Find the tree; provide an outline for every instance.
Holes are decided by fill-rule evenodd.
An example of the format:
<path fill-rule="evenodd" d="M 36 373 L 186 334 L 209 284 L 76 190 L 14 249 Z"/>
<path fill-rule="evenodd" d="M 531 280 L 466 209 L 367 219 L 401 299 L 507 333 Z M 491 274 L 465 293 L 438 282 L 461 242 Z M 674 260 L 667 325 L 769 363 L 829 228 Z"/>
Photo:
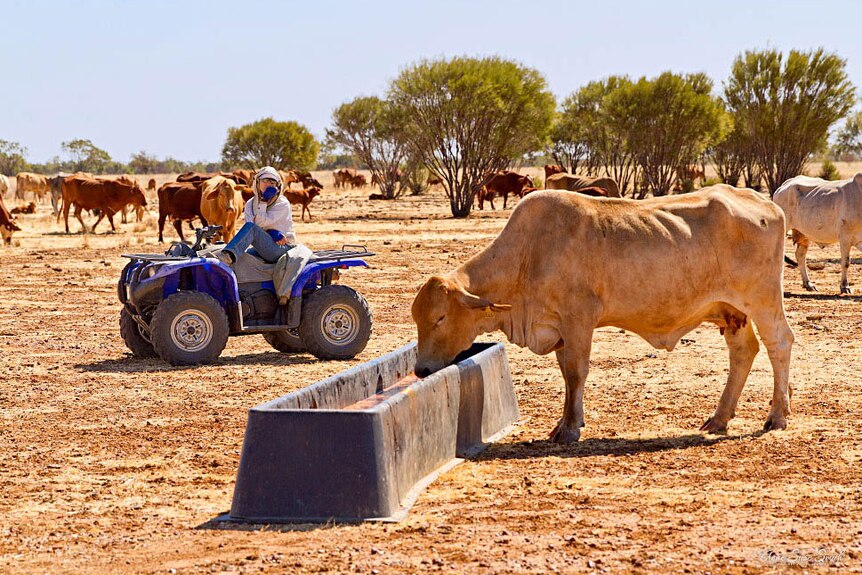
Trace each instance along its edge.
<path fill-rule="evenodd" d="M 372 172 L 373 179 L 377 181 L 382 194 L 387 199 L 393 199 L 400 195 L 400 189 L 396 190 L 399 179 L 399 169 L 407 151 L 407 144 L 400 129 L 404 121 L 391 103 L 376 97 L 360 97 L 338 107 L 333 114 L 333 127 L 327 130 L 327 141 L 352 153 Z"/>
<path fill-rule="evenodd" d="M 747 51 L 734 60 L 730 77 L 724 87 L 724 98 L 739 127 L 754 144 L 755 155 L 771 194 L 788 178 L 801 174 L 806 160 L 812 153 L 824 146 L 830 127 L 847 114 L 855 102 L 855 89 L 847 77 L 844 60 L 819 48 L 811 52 L 790 51 L 786 58 L 778 50 Z"/>
<path fill-rule="evenodd" d="M 227 138 L 222 151 L 223 163 L 226 169 L 245 168 L 253 169 L 267 165 L 280 169 L 297 169 L 308 170 L 314 167 L 319 149 L 319 144 L 307 128 L 296 122 L 290 121 L 281 122 L 266 118 L 237 128 L 229 128 Z"/>
<path fill-rule="evenodd" d="M 410 155 L 416 157 L 436 176 L 442 180 L 454 217 L 465 217 L 469 215 L 474 197 L 492 172 L 503 169 L 513 160 L 528 152 L 543 149 L 550 129 L 555 107 L 554 97 L 547 89 L 545 78 L 537 71 L 497 57 L 475 58 L 457 57 L 450 60 L 423 61 L 406 68 L 391 84 L 389 97 L 403 118 L 403 136 L 410 149 Z"/>
<path fill-rule="evenodd" d="M 624 136 L 625 144 L 637 163 L 642 179 L 641 198 L 649 189 L 655 196 L 667 195 L 675 181 L 678 166 L 693 164 L 710 143 L 719 141 L 726 131 L 727 122 L 719 101 L 711 95 L 712 81 L 702 73 L 683 75 L 666 72 L 651 80 L 644 77 L 634 83 L 627 83 L 610 92 L 604 102 L 610 127 Z"/>
<path fill-rule="evenodd" d="M 28 169 L 28 164 L 25 158 L 27 153 L 27 149 L 16 142 L 0 140 L 0 174 L 11 176 Z"/>
<path fill-rule="evenodd" d="M 90 140 L 84 139 L 78 139 L 65 142 L 63 142 L 61 147 L 70 157 L 72 164 L 72 171 L 81 171 L 95 173 L 103 173 L 108 165 L 112 161 L 110 155 L 105 151 L 95 146 Z"/>
<path fill-rule="evenodd" d="M 844 125 L 838 132 L 836 136 L 836 141 L 833 147 L 833 155 L 839 159 L 845 158 L 850 161 L 858 160 L 862 155 L 862 109 L 848 117 Z"/>
<path fill-rule="evenodd" d="M 562 109 L 556 116 L 550 135 L 551 146 L 550 144 L 549 152 L 555 162 L 571 173 L 575 175 L 581 162 L 587 159 L 590 150 L 588 126 L 592 124 L 592 115 L 594 111 L 591 107 L 585 106 L 579 98 L 580 92 L 571 95 L 563 102 Z"/>
<path fill-rule="evenodd" d="M 139 152 L 132 154 L 128 165 L 132 172 L 138 174 L 148 174 L 157 173 L 157 170 L 159 163 L 158 159 L 153 155 L 148 154 L 143 150 Z"/>

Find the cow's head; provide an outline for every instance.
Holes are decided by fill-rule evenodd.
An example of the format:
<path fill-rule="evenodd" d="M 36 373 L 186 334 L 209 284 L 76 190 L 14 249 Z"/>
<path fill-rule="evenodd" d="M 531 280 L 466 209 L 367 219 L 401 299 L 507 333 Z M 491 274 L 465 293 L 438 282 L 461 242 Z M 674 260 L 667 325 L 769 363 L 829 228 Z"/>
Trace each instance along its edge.
<path fill-rule="evenodd" d="M 20 227 L 17 226 L 15 222 L 10 219 L 0 223 L 0 237 L 6 245 L 11 244 L 11 239 L 13 231 L 20 231 Z"/>
<path fill-rule="evenodd" d="M 484 298 L 470 293 L 457 281 L 434 275 L 423 285 L 413 303 L 411 313 L 418 330 L 418 346 L 415 373 L 423 377 L 446 366 L 461 352 L 469 348 L 476 336 L 488 329 L 495 313 L 511 309 L 510 305 L 494 303 Z"/>
<path fill-rule="evenodd" d="M 310 201 L 311 200 L 317 196 L 320 195 L 321 189 L 315 186 L 312 186 L 306 190 L 306 191 Z"/>
<path fill-rule="evenodd" d="M 529 175 L 525 175 L 520 177 L 518 181 L 522 188 L 530 187 L 530 188 L 534 187 L 534 184 L 532 179 Z"/>
<path fill-rule="evenodd" d="M 131 190 L 131 198 L 130 203 L 136 206 L 145 207 L 147 206 L 147 204 L 143 189 L 139 183 L 135 182 Z"/>
<path fill-rule="evenodd" d="M 237 213 L 237 206 L 235 198 L 236 184 L 232 181 L 225 178 L 217 185 L 205 195 L 205 199 L 212 202 L 216 202 L 220 209 L 226 213 L 230 212 Z"/>

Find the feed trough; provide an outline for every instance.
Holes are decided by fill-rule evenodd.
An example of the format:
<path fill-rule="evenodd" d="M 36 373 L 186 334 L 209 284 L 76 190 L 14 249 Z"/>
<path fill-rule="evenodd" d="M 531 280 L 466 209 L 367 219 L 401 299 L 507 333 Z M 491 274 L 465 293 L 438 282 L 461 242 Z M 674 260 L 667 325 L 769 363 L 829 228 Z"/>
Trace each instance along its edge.
<path fill-rule="evenodd" d="M 229 520 L 256 523 L 286 523 L 323 521 L 402 520 L 420 491 L 442 471 L 475 454 L 507 432 L 519 415 L 504 345 L 497 343 L 478 343 L 458 356 L 453 364 L 420 380 L 412 373 L 417 355 L 414 342 L 386 355 L 279 398 L 250 409 Z"/>

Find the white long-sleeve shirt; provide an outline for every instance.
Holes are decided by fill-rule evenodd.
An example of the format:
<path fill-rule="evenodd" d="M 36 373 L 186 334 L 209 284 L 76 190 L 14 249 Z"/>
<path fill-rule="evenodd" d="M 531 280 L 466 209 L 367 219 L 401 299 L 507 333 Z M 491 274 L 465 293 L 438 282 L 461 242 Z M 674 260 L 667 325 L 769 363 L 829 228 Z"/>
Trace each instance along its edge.
<path fill-rule="evenodd" d="M 280 193 L 278 197 L 270 206 L 263 202 L 256 195 L 246 202 L 244 209 L 245 221 L 254 223 L 265 230 L 277 230 L 283 234 L 289 244 L 296 245 L 297 241 L 292 218 L 292 208 L 290 202 Z"/>

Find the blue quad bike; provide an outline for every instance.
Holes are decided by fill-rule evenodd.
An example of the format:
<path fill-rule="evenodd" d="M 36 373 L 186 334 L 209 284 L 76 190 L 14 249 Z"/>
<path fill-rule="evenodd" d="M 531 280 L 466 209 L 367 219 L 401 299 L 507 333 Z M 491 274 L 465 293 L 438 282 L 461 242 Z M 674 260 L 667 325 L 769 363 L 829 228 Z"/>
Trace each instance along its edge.
<path fill-rule="evenodd" d="M 276 350 L 286 353 L 308 352 L 320 359 L 350 359 L 364 350 L 372 331 L 372 315 L 365 299 L 350 287 L 336 284 L 341 270 L 357 266 L 369 267 L 363 258 L 375 255 L 363 246 L 343 246 L 341 250 L 316 251 L 310 256 L 301 271 L 292 270 L 293 283 L 279 283 L 279 264 L 269 264 L 249 253 L 241 254 L 233 268 L 207 255 L 225 246 L 211 243 L 221 227 L 208 226 L 197 230 L 194 246 L 174 242 L 165 255 L 141 254 L 123 254 L 131 261 L 123 268 L 118 285 L 118 297 L 123 306 L 119 319 L 121 337 L 134 356 L 145 358 L 158 356 L 173 365 L 189 365 L 212 362 L 221 354 L 229 336 L 260 334 Z"/>

